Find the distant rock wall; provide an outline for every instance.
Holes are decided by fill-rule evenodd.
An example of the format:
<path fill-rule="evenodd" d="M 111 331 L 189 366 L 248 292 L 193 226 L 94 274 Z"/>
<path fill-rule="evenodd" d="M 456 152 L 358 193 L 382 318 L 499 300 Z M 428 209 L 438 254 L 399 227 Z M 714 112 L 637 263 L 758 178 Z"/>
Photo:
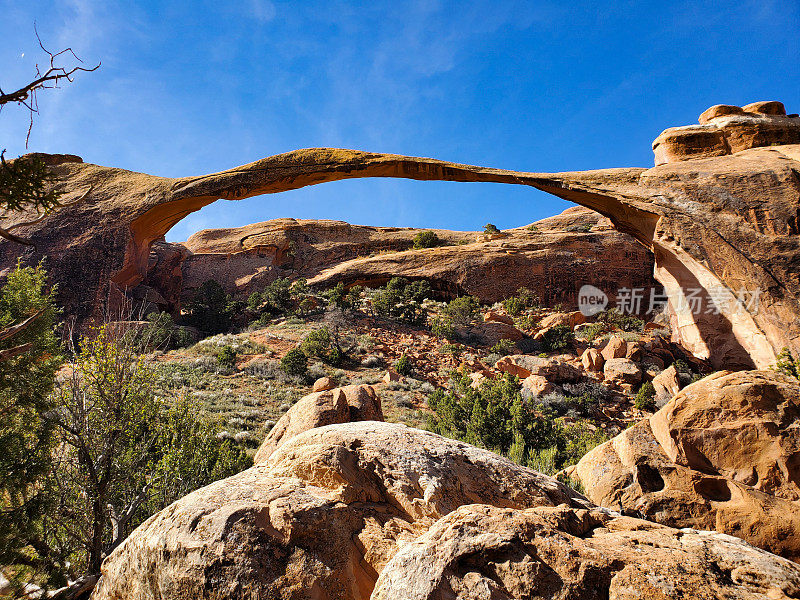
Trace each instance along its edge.
<path fill-rule="evenodd" d="M 429 280 L 442 298 L 471 293 L 487 304 L 508 297 L 524 286 L 536 291 L 545 303 L 575 309 L 579 287 L 588 283 L 608 292 L 613 304 L 617 288 L 661 288 L 653 278 L 653 255 L 629 236 L 614 230 L 610 222 L 594 211 L 576 206 L 557 216 L 538 221 L 533 229 L 522 227 L 506 231 L 506 236 L 486 241 L 481 233 L 436 230 L 442 246 L 418 250 L 410 249 L 420 229 L 358 226 L 338 221 L 279 219 L 244 227 L 200 231 L 183 244 L 154 243 L 144 286 L 158 294 L 149 293 L 151 298 L 161 297 L 173 313 L 180 298 L 187 299 L 207 279 L 218 280 L 231 294 L 246 296 L 280 277 L 307 278 L 312 286 L 322 290 L 340 282 L 349 285 L 379 286 L 395 276 Z"/>

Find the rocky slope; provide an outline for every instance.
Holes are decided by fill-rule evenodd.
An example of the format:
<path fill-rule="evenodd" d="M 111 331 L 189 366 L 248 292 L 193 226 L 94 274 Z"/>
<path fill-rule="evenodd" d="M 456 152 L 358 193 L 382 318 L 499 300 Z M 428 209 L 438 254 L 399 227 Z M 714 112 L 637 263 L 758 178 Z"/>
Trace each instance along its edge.
<path fill-rule="evenodd" d="M 15 231 L 35 244 L 21 253 L 29 263 L 48 255 L 50 271 L 60 287 L 61 299 L 79 319 L 97 315 L 107 295 L 133 289 L 146 278 L 151 246 L 184 216 L 220 198 L 233 200 L 347 178 L 364 177 L 401 177 L 423 180 L 480 181 L 533 186 L 607 215 L 617 229 L 633 236 L 655 254 L 655 275 L 670 295 L 677 337 L 698 356 L 728 367 L 769 366 L 784 346 L 800 353 L 800 118 L 786 115 L 781 103 L 757 103 L 740 109 L 712 110 L 704 113 L 701 130 L 679 128 L 663 132 L 655 144 L 658 166 L 553 174 L 526 173 L 449 163 L 438 160 L 334 149 L 297 150 L 208 176 L 168 179 L 83 163 L 77 156 L 46 156 L 67 202 L 81 199 Z M 0 269 L 12 269 L 22 248 L 5 240 L 0 243 Z M 736 303 L 739 290 L 758 293 L 759 303 Z M 34 214 L 10 215 L 7 225 L 33 221 Z M 719 315 L 708 309 L 711 301 L 720 308 Z M 696 311 L 695 297 L 705 306 Z"/>
<path fill-rule="evenodd" d="M 627 235 L 614 230 L 610 222 L 594 211 L 577 207 L 527 226 L 509 230 L 493 239 L 480 233 L 436 230 L 442 246 L 412 251 L 413 238 L 421 229 L 357 226 L 338 221 L 280 219 L 239 228 L 202 230 L 182 244 L 154 243 L 145 280 L 133 293 L 155 300 L 173 313 L 205 280 L 216 279 L 231 293 L 245 296 L 279 277 L 307 278 L 312 286 L 323 288 L 341 283 L 380 286 L 393 276 L 428 279 L 443 298 L 468 293 L 489 304 L 514 294 L 521 286 L 534 290 L 547 305 L 561 304 L 575 309 L 579 287 L 587 283 L 609 291 L 612 304 L 618 287 L 653 289 L 660 286 L 652 279 L 653 259 L 647 250 Z"/>

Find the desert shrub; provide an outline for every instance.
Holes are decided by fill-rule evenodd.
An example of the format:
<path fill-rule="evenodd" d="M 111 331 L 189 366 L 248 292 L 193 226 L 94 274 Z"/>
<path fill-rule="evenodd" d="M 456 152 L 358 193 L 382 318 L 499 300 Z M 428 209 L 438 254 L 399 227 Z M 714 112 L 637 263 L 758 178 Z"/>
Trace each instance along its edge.
<path fill-rule="evenodd" d="M 309 332 L 300 344 L 300 348 L 307 357 L 315 357 L 326 360 L 331 349 L 331 335 L 328 327 L 321 327 L 319 329 Z"/>
<path fill-rule="evenodd" d="M 411 359 L 405 354 L 404 354 L 395 362 L 394 367 L 397 372 L 402 375 L 411 375 L 414 371 L 414 365 Z"/>
<path fill-rule="evenodd" d="M 458 344 L 449 343 L 445 343 L 438 347 L 438 352 L 442 354 L 449 354 L 453 356 L 457 356 L 461 355 L 464 351 L 464 347 Z"/>
<path fill-rule="evenodd" d="M 240 471 L 249 462 L 244 451 L 217 437 L 218 423 L 208 418 L 184 396 L 164 402 L 155 392 L 156 372 L 137 354 L 138 346 L 125 336 L 116 337 L 104 326 L 95 331 L 92 338 L 82 338 L 80 351 L 72 356 L 69 373 L 58 381 L 52 396 L 53 408 L 48 414 L 56 439 L 53 453 L 56 463 L 41 488 L 54 498 L 54 509 L 41 526 L 38 548 L 66 550 L 65 576 L 74 579 L 82 574 L 98 574 L 101 560 L 147 517 L 198 487 Z"/>
<path fill-rule="evenodd" d="M 428 397 L 428 403 L 433 412 L 428 421 L 429 428 L 437 433 L 497 451 L 517 462 L 550 474 L 577 462 L 588 450 L 608 439 L 601 430 L 595 430 L 584 422 L 564 425 L 547 403 L 539 403 L 531 406 L 522 399 L 518 379 L 507 374 L 495 380 L 484 381 L 477 389 L 473 389 L 468 374 L 453 374 L 448 390 L 439 389 Z"/>
<path fill-rule="evenodd" d="M 197 289 L 192 299 L 187 305 L 187 320 L 189 324 L 207 333 L 214 334 L 229 331 L 232 324 L 232 314 L 231 299 L 217 281 L 207 280 Z"/>
<path fill-rule="evenodd" d="M 341 281 L 331 288 L 323 294 L 330 306 L 335 307 L 341 310 L 353 310 L 358 309 L 361 299 L 361 295 L 364 289 L 363 286 L 354 286 L 348 290 Z"/>
<path fill-rule="evenodd" d="M 641 385 L 634 399 L 634 405 L 637 409 L 651 411 L 655 410 L 656 406 L 655 399 L 655 390 L 652 382 L 647 381 Z"/>
<path fill-rule="evenodd" d="M 146 316 L 147 325 L 140 331 L 138 336 L 145 351 L 154 349 L 165 350 L 190 346 L 194 341 L 194 337 L 188 328 L 176 326 L 172 316 L 166 312 L 152 312 Z"/>
<path fill-rule="evenodd" d="M 529 232 L 534 233 L 539 233 L 540 230 L 539 229 L 535 224 L 531 224 L 526 227 L 526 228 Z"/>
<path fill-rule="evenodd" d="M 559 449 L 557 464 L 557 471 L 575 464 L 588 452 L 598 445 L 609 440 L 609 437 L 602 429 L 590 427 L 586 422 L 579 421 L 575 423 L 569 424 L 564 427 L 564 439 L 565 441 L 563 449 Z M 547 474 L 554 474 L 554 471 Z"/>
<path fill-rule="evenodd" d="M 521 459 L 534 449 L 552 446 L 557 441 L 560 424 L 547 416 L 528 409 L 524 406 L 520 392 L 518 378 L 505 374 L 498 379 L 485 381 L 475 390 L 468 375 L 456 373 L 451 376 L 450 387 L 446 390 L 440 388 L 428 397 L 428 404 L 434 413 L 429 416 L 429 428 L 436 433 L 494 450 L 508 456 L 513 444 L 520 448 L 516 453 Z"/>
<path fill-rule="evenodd" d="M 643 320 L 633 315 L 622 314 L 616 307 L 597 313 L 596 322 L 612 326 L 627 332 L 642 332 L 645 324 Z"/>
<path fill-rule="evenodd" d="M 558 393 L 552 393 L 538 399 L 532 400 L 538 407 L 547 411 L 551 414 L 557 416 L 564 416 L 575 418 L 591 415 L 597 404 L 598 398 L 594 397 L 588 393 L 584 393 L 579 395 L 574 395 Z M 530 400 L 525 394 L 525 390 L 523 390 L 523 396 L 526 400 Z"/>
<path fill-rule="evenodd" d="M 431 296 L 430 284 L 424 280 L 409 282 L 406 278 L 394 277 L 372 297 L 372 307 L 376 314 L 381 317 L 411 324 L 420 325 L 424 324 L 427 318 L 426 313 L 422 306 L 422 301 Z"/>
<path fill-rule="evenodd" d="M 564 231 L 569 232 L 577 232 L 586 233 L 590 232 L 593 227 L 593 224 L 576 224 L 565 227 Z"/>
<path fill-rule="evenodd" d="M 585 327 L 580 330 L 580 336 L 588 342 L 592 342 L 605 332 L 607 329 L 607 324 L 600 322 L 601 323 L 596 322 L 589 325 Z"/>
<path fill-rule="evenodd" d="M 491 223 L 487 223 L 484 227 L 484 234 L 491 235 L 500 233 L 500 231 L 495 225 Z"/>
<path fill-rule="evenodd" d="M 343 283 L 339 282 L 334 286 L 326 291 L 323 295 L 328 301 L 330 304 L 339 308 L 347 308 L 348 306 L 346 301 L 347 291 Z"/>
<path fill-rule="evenodd" d="M 438 337 L 453 341 L 457 336 L 455 328 L 453 324 L 449 319 L 441 317 L 435 317 L 431 323 L 431 332 Z"/>
<path fill-rule="evenodd" d="M 613 397 L 613 392 L 606 386 L 592 379 L 588 379 L 577 382 L 563 382 L 561 386 L 564 392 L 574 397 L 583 396 L 587 396 L 594 403 L 603 402 L 609 400 Z"/>
<path fill-rule="evenodd" d="M 395 396 L 394 400 L 397 407 L 401 408 L 410 409 L 415 408 L 411 396 L 406 394 L 401 394 L 396 396 Z"/>
<path fill-rule="evenodd" d="M 800 358 L 794 358 L 788 348 L 784 348 L 777 357 L 777 362 L 775 366 L 775 370 L 790 376 L 800 379 Z"/>
<path fill-rule="evenodd" d="M 470 324 L 478 318 L 480 311 L 480 302 L 475 296 L 462 296 L 452 300 L 442 309 L 442 313 L 446 319 L 455 325 L 465 326 Z"/>
<path fill-rule="evenodd" d="M 499 355 L 500 357 L 505 356 L 517 353 L 517 348 L 516 343 L 508 339 L 501 339 L 499 342 L 490 348 L 490 353 Z"/>
<path fill-rule="evenodd" d="M 522 287 L 517 290 L 516 294 L 503 300 L 502 304 L 508 314 L 514 316 L 519 316 L 526 310 L 540 307 L 541 301 L 537 294 L 528 288 Z"/>
<path fill-rule="evenodd" d="M 277 379 L 286 373 L 281 369 L 279 360 L 269 359 L 255 359 L 250 361 L 244 366 L 243 370 L 246 374 L 263 379 Z"/>
<path fill-rule="evenodd" d="M 416 249 L 431 248 L 440 245 L 441 241 L 435 232 L 431 230 L 423 231 L 416 234 L 413 239 L 413 248 Z"/>
<path fill-rule="evenodd" d="M 224 345 L 217 351 L 216 358 L 217 361 L 222 368 L 228 371 L 232 371 L 236 367 L 237 351 L 229 345 Z"/>
<path fill-rule="evenodd" d="M 565 325 L 557 325 L 546 330 L 541 339 L 542 347 L 545 352 L 556 352 L 564 350 L 573 346 L 575 339 L 574 331 L 569 327 Z"/>
<path fill-rule="evenodd" d="M 362 366 L 369 368 L 374 368 L 380 366 L 382 362 L 381 358 L 375 355 L 370 355 L 366 357 L 361 361 Z"/>
<path fill-rule="evenodd" d="M 291 281 L 286 278 L 278 278 L 270 283 L 261 291 L 255 291 L 248 297 L 247 304 L 248 309 L 258 317 L 262 322 L 273 317 L 287 314 L 291 311 L 292 307 Z"/>
<path fill-rule="evenodd" d="M 294 376 L 302 376 L 307 372 L 308 364 L 308 359 L 305 353 L 299 348 L 295 348 L 288 351 L 280 361 L 281 367 L 287 374 Z"/>

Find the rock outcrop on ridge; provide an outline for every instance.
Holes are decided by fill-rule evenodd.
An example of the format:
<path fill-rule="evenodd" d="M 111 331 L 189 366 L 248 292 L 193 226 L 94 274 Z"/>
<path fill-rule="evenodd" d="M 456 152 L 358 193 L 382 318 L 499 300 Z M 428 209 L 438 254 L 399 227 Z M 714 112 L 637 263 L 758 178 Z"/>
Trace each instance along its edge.
<path fill-rule="evenodd" d="M 800 560 L 800 380 L 770 371 L 715 373 L 685 388 L 651 417 L 638 423 L 611 440 L 591 450 L 570 472 L 582 482 L 589 499 L 600 505 L 670 526 L 714 530 L 739 537 L 754 545 L 796 561 Z"/>
<path fill-rule="evenodd" d="M 310 393 L 299 400 L 277 421 L 259 447 L 254 457 L 254 463 L 258 464 L 267 460 L 276 449 L 284 443 L 299 434 L 312 429 L 328 425 L 362 421 L 384 421 L 380 399 L 371 385 L 352 385 L 344 387 Z"/>
<path fill-rule="evenodd" d="M 174 312 L 206 279 L 218 280 L 229 293 L 245 296 L 262 288 L 279 277 L 306 278 L 312 286 L 321 289 L 338 284 L 380 286 L 394 276 L 428 280 L 439 295 L 445 298 L 466 294 L 477 296 L 483 303 L 492 303 L 512 295 L 521 287 L 532 288 L 546 305 L 576 306 L 579 288 L 586 283 L 609 291 L 612 305 L 617 287 L 647 289 L 660 288 L 653 278 L 653 255 L 627 235 L 614 230 L 609 220 L 594 212 L 578 206 L 529 226 L 507 230 L 504 236 L 492 240 L 478 232 L 436 230 L 441 246 L 411 251 L 414 237 L 421 229 L 359 226 L 339 221 L 279 219 L 237 228 L 202 230 L 182 243 L 157 242 L 153 245 L 145 279 L 132 293 L 160 302 L 165 310 Z"/>
<path fill-rule="evenodd" d="M 185 216 L 218 199 L 238 199 L 349 178 L 380 177 L 517 184 L 535 187 L 599 212 L 655 253 L 655 278 L 665 286 L 675 318 L 673 330 L 684 345 L 700 357 L 725 367 L 763 367 L 773 364 L 777 354 L 784 346 L 800 353 L 800 157 L 800 143 L 795 137 L 800 118 L 773 114 L 777 109 L 761 107 L 755 133 L 739 136 L 746 142 L 732 144 L 733 135 L 726 137 L 731 152 L 713 156 L 692 152 L 672 152 L 682 157 L 703 156 L 661 164 L 653 168 L 627 168 L 553 174 L 519 172 L 450 163 L 432 159 L 324 148 L 293 151 L 215 174 L 171 179 L 83 163 L 79 158 L 63 155 L 46 157 L 66 205 L 37 221 L 32 214 L 9 215 L 7 225 L 29 223 L 14 232 L 36 244 L 25 249 L 4 239 L 0 244 L 0 269 L 11 269 L 20 255 L 29 264 L 47 255 L 52 278 L 60 285 L 61 299 L 81 320 L 96 315 L 109 293 L 109 283 L 117 292 L 134 289 L 147 275 L 151 245 Z M 703 148 L 712 142 L 694 141 Z"/>

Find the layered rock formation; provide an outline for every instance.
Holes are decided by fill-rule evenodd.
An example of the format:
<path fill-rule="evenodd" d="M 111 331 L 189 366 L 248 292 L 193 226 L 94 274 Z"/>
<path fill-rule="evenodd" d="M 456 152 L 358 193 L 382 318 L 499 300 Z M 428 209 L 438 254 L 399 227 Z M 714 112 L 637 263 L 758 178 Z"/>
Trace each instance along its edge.
<path fill-rule="evenodd" d="M 326 426 L 305 432 L 285 442 L 263 463 L 187 495 L 145 522 L 104 561 L 101 580 L 93 595 L 94 600 L 141 598 L 179 599 L 192 598 L 264 598 L 336 600 L 368 600 L 379 573 L 396 552 L 398 545 L 415 539 L 439 519 L 462 505 L 478 502 L 504 508 L 568 505 L 577 508 L 589 506 L 584 499 L 561 483 L 481 449 L 401 425 L 375 422 L 365 422 Z"/>
<path fill-rule="evenodd" d="M 436 230 L 442 246 L 419 250 L 409 250 L 419 229 L 358 226 L 339 221 L 280 219 L 238 228 L 203 230 L 182 244 L 157 242 L 153 246 L 144 285 L 156 302 L 173 311 L 207 279 L 217 279 L 230 293 L 245 296 L 280 277 L 307 278 L 312 287 L 325 288 L 336 284 L 378 286 L 395 276 L 427 279 L 443 298 L 467 293 L 479 297 L 484 303 L 492 303 L 514 294 L 521 287 L 531 288 L 549 305 L 560 303 L 574 308 L 580 287 L 587 283 L 610 291 L 610 302 L 615 302 L 615 287 L 651 289 L 658 286 L 652 277 L 653 257 L 629 236 L 615 231 L 608 220 L 593 211 L 575 206 L 560 215 L 535 222 L 535 229 L 526 227 L 508 230 L 503 238 L 485 240 L 480 233 Z M 133 291 L 144 297 L 142 286 Z"/>
<path fill-rule="evenodd" d="M 591 450 L 572 471 L 585 487 L 587 496 L 595 503 L 670 526 L 714 530 L 739 537 L 755 545 L 796 561 L 800 559 L 800 383 L 793 378 L 769 371 L 719 372 L 685 388 L 650 418 L 638 423 L 615 438 Z"/>
<path fill-rule="evenodd" d="M 108 293 L 109 281 L 116 290 L 131 290 L 146 278 L 151 245 L 186 215 L 218 199 L 236 199 L 288 190 L 323 182 L 355 177 L 401 177 L 422 180 L 493 182 L 533 186 L 607 215 L 617 229 L 633 236 L 655 254 L 655 278 L 665 286 L 675 315 L 673 328 L 680 340 L 698 356 L 729 367 L 768 366 L 784 346 L 800 354 L 800 174 L 800 146 L 795 138 L 798 117 L 766 116 L 752 118 L 765 122 L 756 132 L 775 129 L 778 133 L 740 135 L 747 142 L 732 144 L 733 135 L 726 136 L 731 153 L 707 157 L 701 152 L 670 152 L 678 157 L 705 156 L 661 164 L 652 169 L 632 168 L 553 174 L 526 173 L 456 164 L 430 159 L 333 149 L 297 150 L 219 173 L 197 177 L 166 179 L 83 163 L 74 157 L 48 158 L 66 202 L 83 198 L 15 231 L 37 245 L 22 251 L 23 259 L 31 263 L 46 255 L 53 278 L 60 286 L 61 300 L 81 319 L 97 313 Z M 0 243 L 0 269 L 11 269 L 23 249 L 5 240 Z M 34 214 L 12 215 L 6 225 L 33 221 Z M 696 142 L 703 148 L 712 142 Z"/>
<path fill-rule="evenodd" d="M 660 134 L 653 143 L 656 165 L 697 158 L 729 155 L 744 150 L 759 147 L 800 144 L 800 120 L 796 114 L 787 117 L 785 107 L 781 102 L 768 101 L 752 103 L 743 107 L 728 105 L 715 105 L 703 112 L 698 119 L 699 125 L 669 128 Z"/>

